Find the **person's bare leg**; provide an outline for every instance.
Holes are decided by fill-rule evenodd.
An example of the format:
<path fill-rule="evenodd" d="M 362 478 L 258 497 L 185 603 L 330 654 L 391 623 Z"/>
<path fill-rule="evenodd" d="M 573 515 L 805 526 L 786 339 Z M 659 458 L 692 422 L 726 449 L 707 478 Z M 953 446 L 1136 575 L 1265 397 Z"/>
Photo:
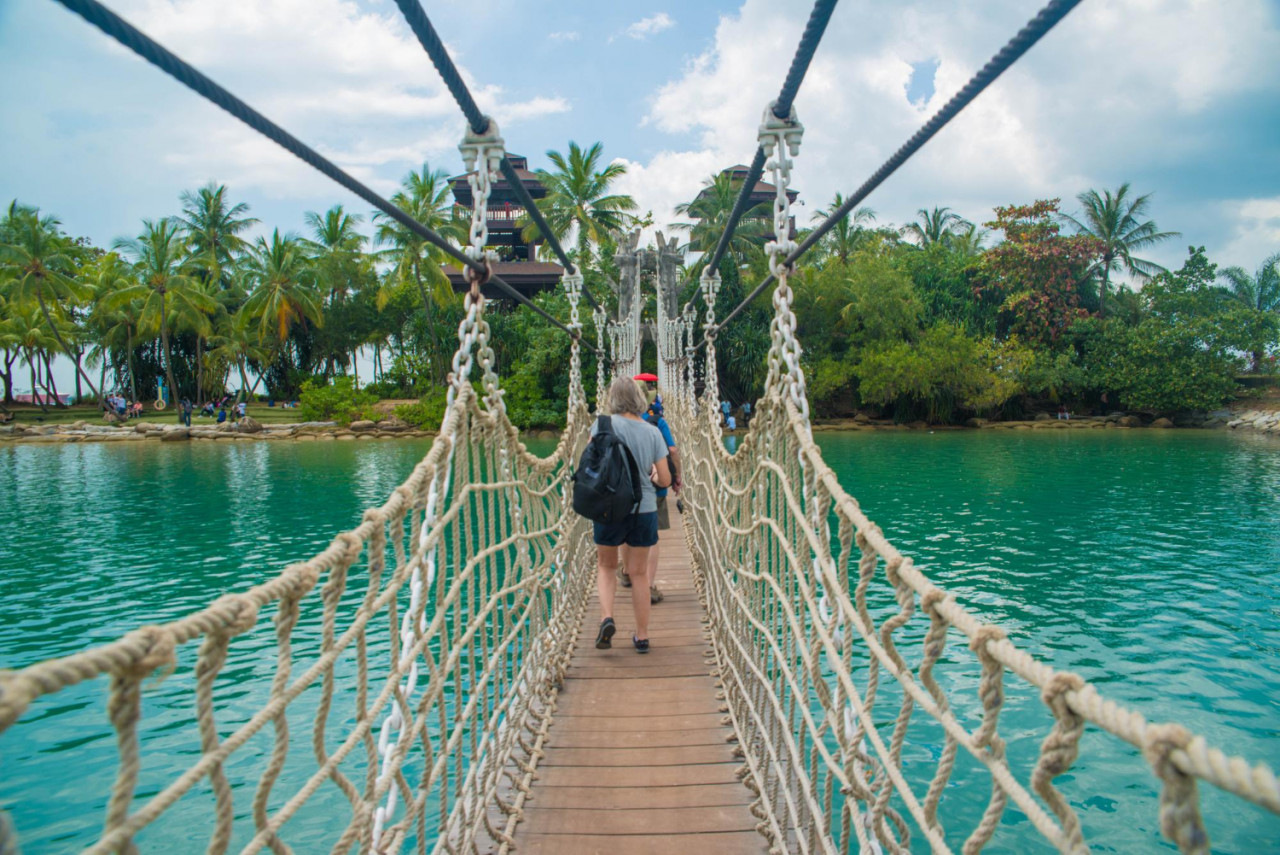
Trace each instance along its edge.
<path fill-rule="evenodd" d="M 651 605 L 650 603 L 649 580 L 647 568 L 648 554 L 653 547 L 630 547 L 627 551 L 627 562 L 626 569 L 632 581 L 631 591 L 636 622 L 635 637 L 640 640 L 648 640 L 648 626 Z"/>
<path fill-rule="evenodd" d="M 660 544 L 656 544 L 649 548 L 649 555 L 646 562 L 648 582 L 649 587 L 656 587 L 656 578 Z"/>
<path fill-rule="evenodd" d="M 618 563 L 618 547 L 597 545 L 598 569 L 598 590 L 601 603 L 602 618 L 612 618 L 615 597 L 618 581 L 615 574 Z"/>

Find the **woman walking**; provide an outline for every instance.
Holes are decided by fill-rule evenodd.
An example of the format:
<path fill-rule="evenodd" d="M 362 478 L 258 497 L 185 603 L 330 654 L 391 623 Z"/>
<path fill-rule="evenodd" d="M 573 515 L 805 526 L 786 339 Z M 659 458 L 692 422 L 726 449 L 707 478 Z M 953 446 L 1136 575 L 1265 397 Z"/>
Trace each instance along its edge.
<path fill-rule="evenodd" d="M 619 376 L 609 387 L 605 407 L 612 416 L 610 428 L 630 451 L 641 474 L 642 498 L 636 510 L 616 523 L 594 523 L 594 540 L 597 546 L 598 586 L 602 609 L 602 618 L 596 642 L 597 649 L 609 649 L 616 630 L 613 608 L 618 582 L 615 572 L 618 565 L 619 547 L 626 544 L 624 569 L 632 581 L 632 599 L 636 622 L 633 643 L 638 653 L 649 652 L 650 581 L 647 567 L 649 551 L 658 541 L 656 488 L 667 488 L 671 482 L 667 445 L 658 429 L 642 419 L 649 403 L 632 379 Z M 598 425 L 593 424 L 590 434 L 595 435 Z"/>

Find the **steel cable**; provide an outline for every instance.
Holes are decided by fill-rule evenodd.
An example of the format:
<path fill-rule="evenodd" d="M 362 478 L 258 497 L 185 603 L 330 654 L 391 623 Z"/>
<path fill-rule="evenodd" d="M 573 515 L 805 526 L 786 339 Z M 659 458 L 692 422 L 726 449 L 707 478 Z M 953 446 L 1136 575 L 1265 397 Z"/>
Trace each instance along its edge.
<path fill-rule="evenodd" d="M 55 0 L 133 52 L 274 142 L 462 264 L 483 275 L 488 272 L 488 267 L 473 260 L 434 231 L 419 222 L 254 109 L 220 85 L 168 50 L 96 0 Z M 533 310 L 561 330 L 573 336 L 577 334 L 495 274 L 487 280 L 505 294 Z M 594 345 L 583 343 L 594 352 Z"/>
<path fill-rule="evenodd" d="M 783 262 L 791 266 L 833 227 L 859 205 L 885 180 L 912 156 L 1079 4 L 1082 0 L 1052 0 L 1012 39 L 945 105 L 862 184 L 846 201 L 820 224 Z M 772 273 L 716 325 L 721 329 L 735 318 L 776 280 Z M 705 335 L 697 347 L 706 345 Z"/>
<path fill-rule="evenodd" d="M 780 119 L 786 119 L 790 114 L 795 99 L 838 0 L 818 0 L 814 6 L 773 109 L 774 115 Z M 749 197 L 762 175 L 766 160 L 763 149 L 758 147 L 724 230 L 711 257 L 705 266 L 716 270 L 727 249 L 741 218 L 749 207 Z M 702 292 L 698 289 L 683 308 L 687 310 L 695 304 Z"/>
<path fill-rule="evenodd" d="M 443 80 L 474 133 L 481 134 L 488 130 L 489 120 L 480 109 L 443 43 L 418 0 L 396 0 L 396 4 Z M 503 176 L 561 263 L 571 275 L 577 273 L 577 267 L 571 262 L 534 201 L 517 176 L 505 154 L 499 166 Z M 601 309 L 584 282 L 583 294 L 593 309 Z"/>

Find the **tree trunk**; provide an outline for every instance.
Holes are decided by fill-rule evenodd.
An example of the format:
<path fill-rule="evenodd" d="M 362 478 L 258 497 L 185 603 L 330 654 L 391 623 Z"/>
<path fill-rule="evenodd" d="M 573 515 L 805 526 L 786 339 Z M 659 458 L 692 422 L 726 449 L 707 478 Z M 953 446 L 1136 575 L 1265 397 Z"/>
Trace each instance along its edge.
<path fill-rule="evenodd" d="M 434 382 L 439 383 L 444 378 L 438 378 L 436 362 L 434 355 L 438 349 L 438 344 L 431 301 L 421 277 L 419 260 L 416 256 L 411 267 L 421 296 L 423 300 L 432 354 L 431 365 L 431 376 Z"/>
<path fill-rule="evenodd" d="M 1109 282 L 1110 265 L 1113 260 L 1108 256 L 1104 256 L 1104 276 L 1100 293 L 1100 298 L 1099 319 L 1105 319 L 1105 306 L 1106 298 Z"/>
<path fill-rule="evenodd" d="M 76 402 L 78 403 L 82 397 L 81 376 L 80 366 L 83 352 L 82 348 L 76 348 L 73 357 L 77 370 L 75 376 Z M 100 378 L 99 389 L 103 385 Z"/>
<path fill-rule="evenodd" d="M 13 384 L 12 365 L 17 356 L 16 350 L 11 353 L 10 348 L 4 347 L 4 359 L 3 384 L 4 392 L 3 400 L 5 404 L 13 403 L 12 388 Z"/>
<path fill-rule="evenodd" d="M 176 406 L 178 400 L 177 389 L 172 372 L 171 359 L 165 302 L 162 293 L 161 310 L 161 333 L 165 372 L 170 394 L 170 402 Z"/>
<path fill-rule="evenodd" d="M 237 394 L 237 401 L 244 397 L 247 403 L 247 397 L 249 385 L 245 364 L 243 357 L 237 357 L 237 363 L 241 379 L 241 386 Z"/>
<path fill-rule="evenodd" d="M 32 352 L 28 352 L 27 359 L 30 371 L 30 376 L 32 396 L 33 403 L 38 402 L 42 412 L 48 413 L 44 398 L 40 396 L 37 388 L 36 375 L 36 355 Z"/>
<path fill-rule="evenodd" d="M 44 368 L 42 382 L 46 392 L 52 395 L 55 407 L 60 409 L 68 406 L 61 401 L 52 370 L 52 355 L 46 351 L 43 355 Z"/>
<path fill-rule="evenodd" d="M 203 338 L 197 334 L 197 379 L 196 404 L 201 405 L 204 394 L 204 388 L 203 381 L 204 377 L 203 368 Z"/>
<path fill-rule="evenodd" d="M 37 288 L 35 292 L 43 316 L 62 350 L 70 357 L 71 353 L 52 320 L 44 300 L 41 288 Z M 84 379 L 98 400 L 100 407 L 105 407 L 105 401 L 98 389 L 94 387 L 91 380 L 85 375 Z M 78 359 L 74 359 L 78 377 L 84 374 Z"/>
<path fill-rule="evenodd" d="M 135 402 L 139 401 L 138 392 L 136 382 L 136 370 L 134 366 L 134 351 L 132 335 L 131 332 L 128 338 L 127 370 L 128 369 L 132 399 Z"/>

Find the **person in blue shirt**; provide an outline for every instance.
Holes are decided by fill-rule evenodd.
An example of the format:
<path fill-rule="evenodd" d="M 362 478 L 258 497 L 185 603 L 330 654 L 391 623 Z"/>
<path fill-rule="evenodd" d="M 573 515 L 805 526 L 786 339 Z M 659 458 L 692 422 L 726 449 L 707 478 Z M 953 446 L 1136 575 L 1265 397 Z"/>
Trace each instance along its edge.
<path fill-rule="evenodd" d="M 668 449 L 668 461 L 671 472 L 671 488 L 678 494 L 682 486 L 679 454 L 670 428 L 664 417 L 664 410 L 660 397 L 656 397 L 645 415 L 645 420 L 658 428 Z M 663 595 L 655 584 L 658 560 L 659 545 L 655 544 L 649 551 L 647 566 L 647 576 L 650 581 L 650 598 L 652 605 L 662 601 Z M 670 529 L 669 511 L 667 504 L 668 488 L 656 489 L 658 530 Z M 626 572 L 620 572 L 620 582 L 625 587 L 631 587 L 631 582 Z"/>
<path fill-rule="evenodd" d="M 227 413 L 225 407 L 220 407 L 217 413 L 217 418 L 216 420 L 218 424 L 226 423 L 227 417 Z"/>

